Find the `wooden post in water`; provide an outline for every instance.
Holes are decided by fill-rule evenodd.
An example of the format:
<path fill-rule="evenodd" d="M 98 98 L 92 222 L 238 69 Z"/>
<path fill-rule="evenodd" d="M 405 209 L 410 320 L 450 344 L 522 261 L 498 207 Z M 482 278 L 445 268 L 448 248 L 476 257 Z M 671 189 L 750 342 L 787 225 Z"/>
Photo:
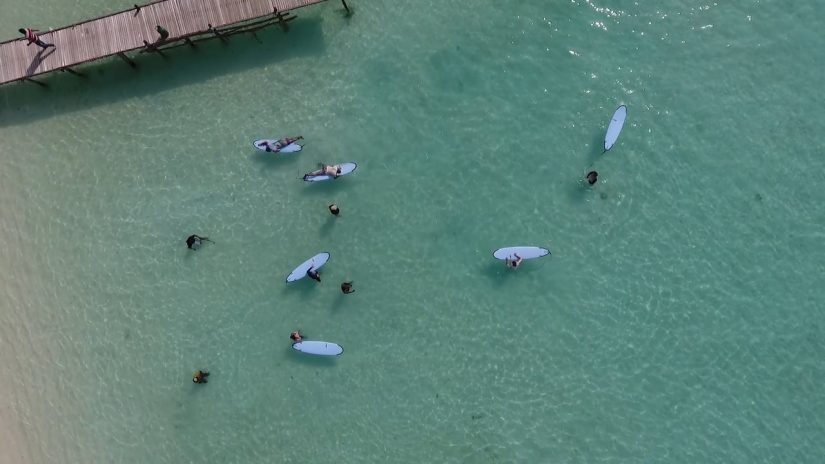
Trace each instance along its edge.
<path fill-rule="evenodd" d="M 216 36 L 220 38 L 223 42 L 227 43 L 227 40 L 218 30 L 213 27 L 211 23 L 209 23 L 208 26 L 209 30 Z"/>
<path fill-rule="evenodd" d="M 29 77 L 24 77 L 26 78 L 22 78 L 26 81 L 32 82 L 42 87 L 48 87 L 48 85 L 42 82 L 36 80 Z"/>
<path fill-rule="evenodd" d="M 61 69 L 62 72 L 69 72 L 69 73 L 79 77 L 86 77 L 86 75 L 79 72 L 75 71 L 69 67 L 66 67 Z"/>
<path fill-rule="evenodd" d="M 288 25 L 285 20 L 284 22 L 284 17 L 282 13 L 280 13 L 277 9 L 277 7 L 274 8 L 274 13 L 278 19 L 278 23 L 282 28 L 284 32 L 288 32 Z"/>
<path fill-rule="evenodd" d="M 123 53 L 118 51 L 117 55 L 127 63 L 133 68 L 137 67 L 136 63 Z"/>
<path fill-rule="evenodd" d="M 151 43 L 150 43 L 144 39 L 143 42 L 145 46 L 146 46 L 148 50 L 153 51 L 158 53 L 165 58 L 166 56 L 161 50 L 157 48 L 157 46 Z"/>

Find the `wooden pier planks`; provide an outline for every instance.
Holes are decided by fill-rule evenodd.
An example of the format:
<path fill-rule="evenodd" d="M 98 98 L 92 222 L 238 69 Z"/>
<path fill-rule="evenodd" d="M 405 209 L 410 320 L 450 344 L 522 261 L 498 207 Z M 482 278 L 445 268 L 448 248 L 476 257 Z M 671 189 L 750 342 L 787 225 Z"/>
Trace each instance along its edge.
<path fill-rule="evenodd" d="M 144 40 L 153 44 L 160 38 L 155 26 L 163 26 L 170 34 L 166 43 L 178 41 L 187 36 L 209 32 L 209 23 L 216 29 L 271 15 L 276 11 L 283 12 L 322 2 L 326 0 L 161 0 L 141 6 L 139 11 L 131 9 L 85 21 L 51 31 L 40 31 L 40 39 L 47 43 L 53 43 L 57 46 L 44 50 L 34 44 L 26 46 L 27 40 L 20 38 L 0 43 L 0 85 L 121 53 L 145 48 Z"/>

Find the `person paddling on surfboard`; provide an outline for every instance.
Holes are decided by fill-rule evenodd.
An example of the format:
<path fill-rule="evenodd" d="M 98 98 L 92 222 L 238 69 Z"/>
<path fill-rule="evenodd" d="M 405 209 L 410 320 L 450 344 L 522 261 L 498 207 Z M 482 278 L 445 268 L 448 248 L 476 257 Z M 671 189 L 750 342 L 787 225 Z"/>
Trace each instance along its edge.
<path fill-rule="evenodd" d="M 265 141 L 260 145 L 268 152 L 278 152 L 282 149 L 303 138 L 301 135 L 296 137 L 287 137 L 280 139 L 273 144 L 269 143 L 269 141 Z"/>
<path fill-rule="evenodd" d="M 193 234 L 186 239 L 186 243 L 188 248 L 195 251 L 199 249 L 202 245 L 202 241 L 206 241 L 213 242 L 207 237 L 201 237 L 195 234 Z"/>
<path fill-rule="evenodd" d="M 312 268 L 308 269 L 306 273 L 308 277 L 319 282 L 321 282 L 320 273 Z"/>
<path fill-rule="evenodd" d="M 326 165 L 323 163 L 319 163 L 320 169 L 311 172 L 304 175 L 305 180 L 309 177 L 319 176 L 326 175 L 331 177 L 334 179 L 341 175 L 341 167 L 338 165 Z"/>
<path fill-rule="evenodd" d="M 514 254 L 515 260 L 511 257 L 506 258 L 505 263 L 509 268 L 516 269 L 522 262 L 523 260 L 524 259 L 517 254 Z"/>

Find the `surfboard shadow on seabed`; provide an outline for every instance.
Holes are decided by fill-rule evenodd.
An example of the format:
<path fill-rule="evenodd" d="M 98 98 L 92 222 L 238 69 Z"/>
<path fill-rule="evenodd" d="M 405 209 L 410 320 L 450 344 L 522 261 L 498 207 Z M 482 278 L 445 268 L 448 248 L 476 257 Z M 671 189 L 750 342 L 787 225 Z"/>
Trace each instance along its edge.
<path fill-rule="evenodd" d="M 306 277 L 298 281 L 286 284 L 282 291 L 285 295 L 288 292 L 293 293 L 297 291 L 302 301 L 308 300 L 314 296 L 317 291 L 316 286 L 321 284 L 307 277 Z M 323 274 L 322 270 L 319 270 L 323 281 Z"/>
<path fill-rule="evenodd" d="M 336 313 L 340 312 L 343 307 L 350 301 L 354 298 L 339 291 L 338 296 L 331 306 L 331 312 Z"/>
<path fill-rule="evenodd" d="M 567 192 L 570 199 L 577 202 L 581 202 L 590 197 L 595 193 L 593 189 L 596 186 L 591 186 L 583 179 L 585 178 L 580 178 L 575 181 L 570 183 L 568 189 L 567 187 Z"/>
<path fill-rule="evenodd" d="M 592 167 L 592 165 L 602 157 L 605 153 L 604 149 L 603 136 L 598 134 L 595 139 L 591 145 L 591 149 L 588 153 L 587 159 L 585 161 L 587 165 Z"/>
<path fill-rule="evenodd" d="M 325 223 L 321 226 L 320 231 L 320 236 L 327 236 L 332 230 L 336 222 L 340 220 L 336 217 L 330 214 L 327 219 Z"/>
<path fill-rule="evenodd" d="M 327 195 L 336 190 L 347 187 L 347 184 L 352 183 L 353 179 L 344 178 L 350 176 L 345 176 L 337 179 L 318 182 L 302 182 L 309 185 L 304 186 L 307 188 L 302 189 L 301 194 L 314 195 L 322 194 Z"/>

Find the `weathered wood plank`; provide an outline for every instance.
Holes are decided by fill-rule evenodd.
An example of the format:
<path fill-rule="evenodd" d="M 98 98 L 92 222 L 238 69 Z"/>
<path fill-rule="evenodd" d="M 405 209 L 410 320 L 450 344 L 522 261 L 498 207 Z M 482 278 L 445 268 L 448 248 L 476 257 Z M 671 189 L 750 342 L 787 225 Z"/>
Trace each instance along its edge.
<path fill-rule="evenodd" d="M 37 45 L 26 46 L 26 41 L 18 38 L 0 43 L 0 85 L 28 77 L 143 48 L 145 40 L 150 43 L 155 43 L 159 37 L 155 26 L 160 25 L 170 33 L 166 43 L 173 43 L 193 34 L 209 33 L 208 23 L 217 29 L 271 15 L 275 7 L 282 13 L 298 8 L 320 3 L 326 0 L 160 0 L 140 6 L 140 12 L 133 8 L 74 24 L 52 31 L 41 31 L 40 37 L 47 43 L 54 43 L 57 47 L 41 50 Z"/>

